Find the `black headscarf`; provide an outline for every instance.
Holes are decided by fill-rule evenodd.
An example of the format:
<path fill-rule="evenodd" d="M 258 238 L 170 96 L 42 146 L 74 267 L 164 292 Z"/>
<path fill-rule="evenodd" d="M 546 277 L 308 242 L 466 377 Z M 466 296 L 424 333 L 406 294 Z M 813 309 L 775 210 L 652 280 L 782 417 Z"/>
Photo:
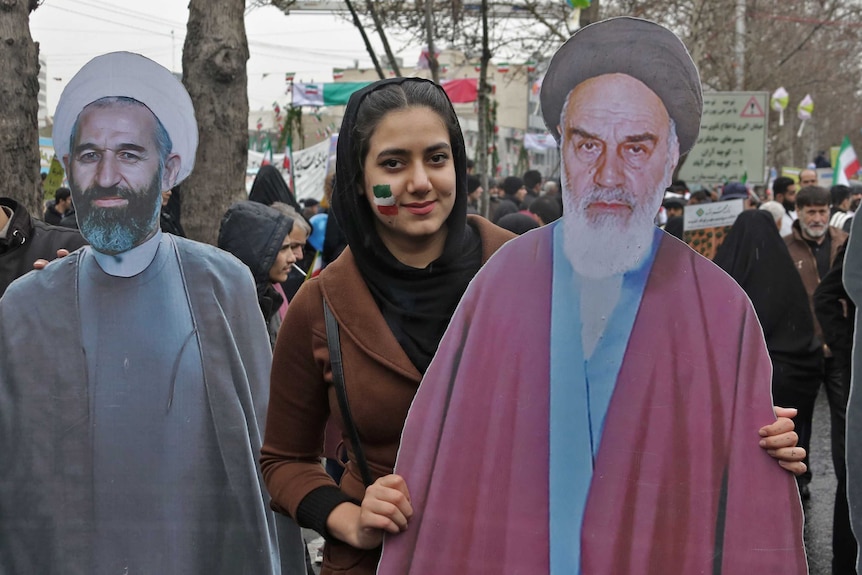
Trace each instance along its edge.
<path fill-rule="evenodd" d="M 416 78 L 393 78 L 374 83 L 353 94 L 348 103 L 338 137 L 336 179 L 332 199 L 332 210 L 343 230 L 358 268 L 392 332 L 412 362 L 421 373 L 425 372 L 437 348 L 456 306 L 470 281 L 481 265 L 481 240 L 466 222 L 467 191 L 466 182 L 466 152 L 463 137 L 452 107 L 443 89 L 427 80 Z M 356 130 L 358 112 L 364 101 L 374 92 L 388 87 L 402 86 L 407 83 L 427 83 L 439 90 L 451 114 L 454 127 L 449 133 L 456 176 L 456 192 L 452 211 L 446 221 L 447 235 L 442 255 L 424 269 L 413 268 L 399 262 L 388 250 L 376 231 L 374 214 L 362 190 L 364 186 L 363 162 Z"/>
<path fill-rule="evenodd" d="M 260 168 L 256 176 L 249 194 L 249 200 L 269 206 L 276 202 L 281 202 L 291 206 L 301 215 L 302 209 L 291 192 L 281 173 L 273 165 L 265 165 Z"/>
<path fill-rule="evenodd" d="M 771 214 L 761 210 L 746 210 L 740 214 L 716 254 L 713 261 L 732 276 L 748 295 L 760 321 L 770 355 L 778 354 L 785 360 L 801 359 L 808 354 L 815 353 L 818 348 L 814 335 L 813 321 L 807 293 Z"/>

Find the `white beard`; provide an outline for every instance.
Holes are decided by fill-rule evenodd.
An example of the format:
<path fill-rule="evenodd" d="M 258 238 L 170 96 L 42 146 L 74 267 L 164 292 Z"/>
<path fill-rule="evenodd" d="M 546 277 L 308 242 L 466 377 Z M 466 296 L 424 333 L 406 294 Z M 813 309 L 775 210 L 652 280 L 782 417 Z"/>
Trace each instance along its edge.
<path fill-rule="evenodd" d="M 660 187 L 646 199 L 640 200 L 624 189 L 605 189 L 595 186 L 587 190 L 581 198 L 575 198 L 569 189 L 565 168 L 561 174 L 563 187 L 564 219 L 564 251 L 577 274 L 589 278 L 598 279 L 622 274 L 638 267 L 652 245 L 654 230 L 654 218 L 662 202 L 664 191 L 669 183 L 671 166 L 667 165 Z M 620 216 L 610 215 L 588 216 L 585 210 L 588 204 L 598 199 L 616 199 L 628 202 L 632 207 L 632 211 Z"/>

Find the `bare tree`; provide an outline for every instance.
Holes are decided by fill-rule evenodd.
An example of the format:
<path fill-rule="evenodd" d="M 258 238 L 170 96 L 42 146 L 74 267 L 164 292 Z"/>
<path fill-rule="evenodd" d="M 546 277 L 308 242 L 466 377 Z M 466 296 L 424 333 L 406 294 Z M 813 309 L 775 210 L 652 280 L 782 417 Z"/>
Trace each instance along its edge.
<path fill-rule="evenodd" d="M 249 110 L 247 92 L 247 62 L 249 54 L 243 18 L 245 6 L 244 0 L 190 0 L 187 33 L 183 51 L 183 81 L 194 103 L 200 138 L 195 167 L 191 175 L 182 185 L 184 208 L 184 225 L 189 237 L 215 245 L 221 217 L 232 202 L 245 196 L 245 177 L 247 162 L 247 126 Z"/>
<path fill-rule="evenodd" d="M 33 41 L 29 29 L 29 14 L 39 6 L 39 0 L 0 0 L 0 55 L 0 98 L 4 104 L 0 108 L 0 175 L 0 196 L 13 198 L 21 202 L 31 214 L 41 218 L 42 208 L 38 138 L 38 104 L 39 82 L 38 44 Z"/>

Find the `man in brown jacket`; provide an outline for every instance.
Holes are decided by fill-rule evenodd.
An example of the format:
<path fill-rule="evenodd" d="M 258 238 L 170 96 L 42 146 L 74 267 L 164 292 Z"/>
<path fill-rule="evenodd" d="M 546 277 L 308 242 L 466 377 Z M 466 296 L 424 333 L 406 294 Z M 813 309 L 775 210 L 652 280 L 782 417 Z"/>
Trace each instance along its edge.
<path fill-rule="evenodd" d="M 793 261 L 801 277 L 809 297 L 816 337 L 823 342 L 822 329 L 813 312 L 813 294 L 820 282 L 835 262 L 837 254 L 846 241 L 849 234 L 837 228 L 828 225 L 830 214 L 831 194 L 824 188 L 812 185 L 804 187 L 796 194 L 796 208 L 798 219 L 792 224 L 792 233 L 784 238 Z M 844 426 L 849 388 L 843 384 L 840 372 L 836 367 L 828 347 L 823 343 L 825 364 L 822 379 L 825 384 L 830 407 L 830 415 L 832 422 L 832 454 L 844 456 Z M 799 414 L 795 420 L 800 439 L 800 445 L 809 450 L 811 430 L 811 416 L 820 381 L 812 381 L 810 388 L 799 390 Z M 800 479 L 800 491 L 804 500 L 811 496 L 807 486 L 811 479 L 810 469 Z"/>

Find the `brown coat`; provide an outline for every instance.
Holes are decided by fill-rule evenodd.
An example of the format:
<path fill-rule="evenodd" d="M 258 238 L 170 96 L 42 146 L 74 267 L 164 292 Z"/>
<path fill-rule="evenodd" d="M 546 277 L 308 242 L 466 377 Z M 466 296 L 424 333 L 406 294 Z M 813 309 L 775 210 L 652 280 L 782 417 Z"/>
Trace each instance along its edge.
<path fill-rule="evenodd" d="M 803 281 L 808 297 L 816 335 L 823 342 L 822 330 L 814 311 L 813 294 L 820 282 L 820 278 L 815 257 L 806 241 L 802 237 L 799 221 L 797 219 L 792 226 L 792 233 L 783 238 L 787 246 L 792 260 Z M 837 228 L 829 226 L 828 231 L 831 243 L 830 250 L 830 268 L 834 265 L 836 257 L 841 247 L 846 241 L 848 237 L 847 233 Z"/>
<path fill-rule="evenodd" d="M 339 324 L 346 387 L 353 417 L 374 479 L 392 473 L 406 415 L 421 379 L 421 374 L 411 362 L 388 327 L 362 277 L 349 248 L 317 278 L 304 283 L 289 307 L 276 345 L 272 370 L 270 400 L 261 462 L 265 481 L 275 509 L 295 517 L 300 503 L 310 492 L 320 487 L 335 485 L 320 463 L 324 442 L 324 430 L 331 413 L 346 446 L 350 445 L 342 420 L 332 381 L 322 302 L 325 298 Z M 336 541 L 329 541 L 325 552 L 323 573 L 373 574 L 381 550 L 361 551 Z M 483 247 L 483 263 L 513 235 L 477 216 L 469 216 L 468 221 L 480 235 Z M 340 486 L 343 493 L 358 501 L 364 497 L 364 487 L 352 451 L 348 449 L 349 460 Z"/>

